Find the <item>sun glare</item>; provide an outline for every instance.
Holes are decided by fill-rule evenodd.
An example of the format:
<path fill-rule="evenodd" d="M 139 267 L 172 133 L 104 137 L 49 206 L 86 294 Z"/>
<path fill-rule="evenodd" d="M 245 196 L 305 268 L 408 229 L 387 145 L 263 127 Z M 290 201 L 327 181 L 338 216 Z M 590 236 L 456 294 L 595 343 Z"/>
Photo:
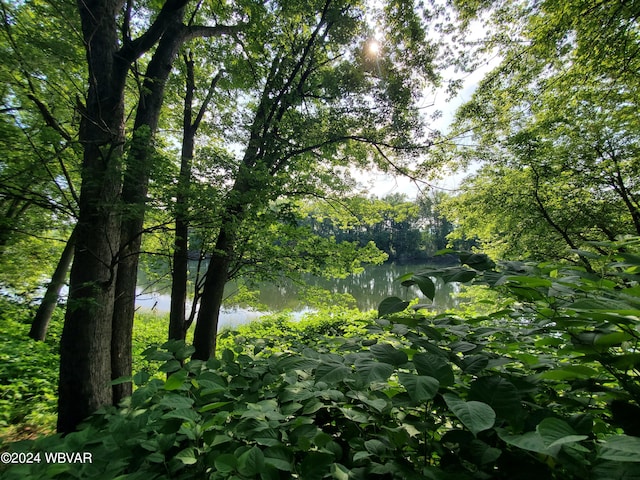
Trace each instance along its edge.
<path fill-rule="evenodd" d="M 376 56 L 380 53 L 381 47 L 380 43 L 377 40 L 373 39 L 368 42 L 367 47 L 367 51 L 370 55 L 375 56 Z"/>

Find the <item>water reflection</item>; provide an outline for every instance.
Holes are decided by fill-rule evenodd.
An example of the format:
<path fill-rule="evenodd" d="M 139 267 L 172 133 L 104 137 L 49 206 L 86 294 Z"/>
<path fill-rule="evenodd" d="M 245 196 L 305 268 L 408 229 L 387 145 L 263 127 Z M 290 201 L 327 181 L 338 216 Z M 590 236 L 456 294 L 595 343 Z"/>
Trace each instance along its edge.
<path fill-rule="evenodd" d="M 357 308 L 362 311 L 376 309 L 381 300 L 390 296 L 397 296 L 407 300 L 420 298 L 420 303 L 431 303 L 420 292 L 417 287 L 404 287 L 396 280 L 401 276 L 410 272 L 418 272 L 429 265 L 424 264 L 410 265 L 387 264 L 376 266 L 368 266 L 362 273 L 342 279 L 326 279 L 315 277 L 310 275 L 303 277 L 304 286 L 289 280 L 284 280 L 278 284 L 266 283 L 259 285 L 259 302 L 272 312 L 287 310 L 295 312 L 300 315 L 310 308 L 305 292 L 305 286 L 323 289 L 332 293 L 351 295 L 355 300 Z M 234 304 L 232 295 L 221 312 L 220 325 L 231 326 L 251 321 L 257 318 L 263 313 L 244 305 Z M 435 297 L 432 307 L 438 312 L 457 306 L 456 291 L 458 285 L 444 284 L 437 279 Z M 159 312 L 168 312 L 170 307 L 170 296 L 159 292 L 144 292 L 140 289 L 137 301 L 139 307 Z M 227 294 L 231 295 L 237 287 L 232 282 L 227 289 Z"/>

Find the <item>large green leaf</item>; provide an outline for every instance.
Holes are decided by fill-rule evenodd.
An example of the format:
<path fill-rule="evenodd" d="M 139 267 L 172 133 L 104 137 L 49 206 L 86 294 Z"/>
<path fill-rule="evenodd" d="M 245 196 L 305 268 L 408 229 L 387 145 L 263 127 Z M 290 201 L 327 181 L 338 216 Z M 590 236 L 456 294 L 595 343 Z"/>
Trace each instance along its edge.
<path fill-rule="evenodd" d="M 539 377 L 544 379 L 555 380 L 563 380 L 581 378 L 595 378 L 598 374 L 594 369 L 585 365 L 566 365 L 560 368 L 549 370 L 542 372 Z"/>
<path fill-rule="evenodd" d="M 454 382 L 454 374 L 451 366 L 445 358 L 439 355 L 424 353 L 416 353 L 412 360 L 416 369 L 419 374 L 433 377 L 437 379 L 442 386 L 451 386 Z"/>
<path fill-rule="evenodd" d="M 493 409 L 488 405 L 482 402 L 474 401 L 465 401 L 452 394 L 446 393 L 443 397 L 448 407 L 465 426 L 475 435 L 494 426 L 496 415 Z"/>
<path fill-rule="evenodd" d="M 237 468 L 238 464 L 238 460 L 235 455 L 225 453 L 216 456 L 214 460 L 214 465 L 216 470 L 221 473 L 229 473 L 234 472 Z"/>
<path fill-rule="evenodd" d="M 188 376 L 188 372 L 182 368 L 176 372 L 171 374 L 167 379 L 164 386 L 164 390 L 176 390 L 183 386 L 184 383 Z"/>
<path fill-rule="evenodd" d="M 503 429 L 496 429 L 500 438 L 506 443 L 518 448 L 546 455 L 550 455 L 551 453 L 548 449 L 541 436 L 536 432 L 527 432 L 524 434 L 513 435 L 508 433 Z"/>
<path fill-rule="evenodd" d="M 330 384 L 336 384 L 352 374 L 352 369 L 344 364 L 336 362 L 322 362 L 315 370 L 316 381 L 320 382 L 321 381 Z"/>
<path fill-rule="evenodd" d="M 373 382 L 380 382 L 385 381 L 390 377 L 394 370 L 392 365 L 368 358 L 362 358 L 356 360 L 355 364 L 356 372 L 361 380 L 362 378 L 367 385 Z"/>
<path fill-rule="evenodd" d="M 486 355 L 479 354 L 466 356 L 462 359 L 460 366 L 465 373 L 472 374 L 476 374 L 480 372 L 486 368 L 489 362 L 489 357 Z"/>
<path fill-rule="evenodd" d="M 195 449 L 193 447 L 189 447 L 182 450 L 176 454 L 174 458 L 178 459 L 183 463 L 187 465 L 195 464 L 197 461 L 197 457 Z"/>
<path fill-rule="evenodd" d="M 293 455 L 290 449 L 284 446 L 273 446 L 265 449 L 264 452 L 264 459 L 265 463 L 272 466 L 281 471 L 292 471 L 293 465 Z"/>
<path fill-rule="evenodd" d="M 382 362 L 397 366 L 407 363 L 408 358 L 406 353 L 397 349 L 388 343 L 379 343 L 370 347 L 370 351 L 372 352 L 376 359 Z"/>
<path fill-rule="evenodd" d="M 480 465 L 490 464 L 494 462 L 501 456 L 502 452 L 500 449 L 492 447 L 479 439 L 475 439 L 471 441 L 469 446 L 469 450 L 472 456 L 476 461 Z"/>
<path fill-rule="evenodd" d="M 398 378 L 400 382 L 404 387 L 412 400 L 417 403 L 423 403 L 434 398 L 438 391 L 440 384 L 437 379 L 429 376 L 409 374 L 410 373 L 398 373 Z"/>
<path fill-rule="evenodd" d="M 404 311 L 408 306 L 410 302 L 404 301 L 398 297 L 388 297 L 381 301 L 378 307 L 378 317 L 383 317 L 394 313 L 398 313 Z"/>
<path fill-rule="evenodd" d="M 496 265 L 486 254 L 476 253 L 470 253 L 462 252 L 458 254 L 461 264 L 465 264 L 474 269 L 482 271 L 488 270 L 492 270 Z"/>
<path fill-rule="evenodd" d="M 620 462 L 640 462 L 640 437 L 622 435 L 618 435 L 607 438 L 599 447 L 598 458 L 606 460 L 610 460 Z"/>
<path fill-rule="evenodd" d="M 557 446 L 568 443 L 573 443 L 584 440 L 588 438 L 586 435 L 578 435 L 572 427 L 566 422 L 560 419 L 552 417 L 548 417 L 541 421 L 536 428 L 537 431 L 548 449 L 552 449 Z"/>
<path fill-rule="evenodd" d="M 499 376 L 490 376 L 488 377 L 481 377 L 472 382 L 469 395 L 469 399 L 480 401 L 489 405 L 495 412 L 499 418 L 503 418 L 516 423 L 522 416 L 522 409 L 518 389 L 509 381 Z"/>
<path fill-rule="evenodd" d="M 424 295 L 431 300 L 434 298 L 436 289 L 434 284 L 430 277 L 425 274 L 412 274 L 410 277 L 402 281 L 401 284 L 403 286 L 410 286 L 417 285 Z"/>
<path fill-rule="evenodd" d="M 467 269 L 463 267 L 450 267 L 443 272 L 441 276 L 442 280 L 446 283 L 465 283 L 469 282 L 474 279 L 477 275 L 476 271 Z"/>
<path fill-rule="evenodd" d="M 250 477 L 257 476 L 264 469 L 265 459 L 262 451 L 259 447 L 255 446 L 243 453 L 238 458 L 238 470 L 242 475 Z"/>

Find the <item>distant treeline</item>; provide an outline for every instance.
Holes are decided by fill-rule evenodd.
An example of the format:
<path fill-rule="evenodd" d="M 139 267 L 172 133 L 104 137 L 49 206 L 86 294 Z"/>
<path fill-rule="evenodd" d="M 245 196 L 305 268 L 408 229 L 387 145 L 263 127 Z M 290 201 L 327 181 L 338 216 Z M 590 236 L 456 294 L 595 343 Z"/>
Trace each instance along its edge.
<path fill-rule="evenodd" d="M 388 255 L 388 261 L 403 262 L 425 261 L 448 262 L 447 257 L 433 256 L 438 251 L 448 247 L 447 235 L 452 232 L 454 227 L 440 211 L 440 204 L 449 195 L 439 192 L 422 196 L 415 200 L 410 200 L 405 194 L 391 194 L 380 199 L 373 197 L 366 199 L 367 218 L 359 222 L 346 225 L 341 225 L 332 218 L 310 214 L 302 221 L 310 226 L 315 234 L 325 237 L 334 237 L 337 242 L 357 242 L 362 247 L 373 240 L 377 247 Z"/>

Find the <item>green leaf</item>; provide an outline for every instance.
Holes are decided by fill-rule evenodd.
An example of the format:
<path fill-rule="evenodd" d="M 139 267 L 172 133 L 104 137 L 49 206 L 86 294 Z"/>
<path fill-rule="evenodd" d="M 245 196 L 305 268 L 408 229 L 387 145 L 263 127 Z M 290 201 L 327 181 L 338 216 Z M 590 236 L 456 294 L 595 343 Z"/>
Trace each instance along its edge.
<path fill-rule="evenodd" d="M 469 450 L 474 459 L 476 460 L 479 465 L 484 465 L 493 463 L 502 455 L 502 450 L 490 446 L 484 442 L 477 439 L 471 441 L 469 446 Z"/>
<path fill-rule="evenodd" d="M 465 373 L 472 374 L 476 374 L 480 372 L 486 368 L 489 362 L 488 356 L 480 354 L 467 356 L 463 358 L 460 366 Z"/>
<path fill-rule="evenodd" d="M 416 274 L 411 276 L 407 279 L 402 281 L 401 285 L 406 287 L 410 286 L 417 285 L 421 291 L 425 296 L 431 300 L 434 298 L 436 289 L 434 284 L 430 277 L 424 274 Z"/>
<path fill-rule="evenodd" d="M 262 451 L 259 447 L 255 446 L 242 454 L 238 458 L 238 472 L 245 476 L 254 476 L 259 474 L 264 469 L 265 461 L 264 455 Z"/>
<path fill-rule="evenodd" d="M 174 458 L 178 459 L 183 463 L 187 465 L 195 464 L 197 461 L 196 451 L 193 447 L 189 447 L 182 450 L 176 454 Z"/>
<path fill-rule="evenodd" d="M 398 297 L 389 297 L 381 301 L 378 307 L 378 317 L 382 317 L 396 313 L 404 311 L 408 306 L 410 302 L 404 301 Z"/>
<path fill-rule="evenodd" d="M 451 366 L 447 360 L 441 356 L 433 354 L 423 353 L 418 353 L 413 356 L 412 362 L 413 362 L 417 371 L 420 375 L 424 375 L 436 378 L 439 382 L 441 386 L 451 386 L 454 382 L 454 374 Z"/>
<path fill-rule="evenodd" d="M 350 476 L 349 471 L 346 467 L 342 465 L 334 462 L 331 466 L 331 474 L 333 479 L 340 480 L 349 480 Z"/>
<path fill-rule="evenodd" d="M 448 407 L 465 426 L 475 435 L 482 431 L 492 428 L 494 426 L 496 415 L 493 409 L 488 405 L 482 402 L 474 401 L 466 401 L 459 399 L 456 395 L 450 394 L 444 394 L 443 397 Z"/>
<path fill-rule="evenodd" d="M 289 448 L 282 446 L 274 446 L 264 449 L 264 463 L 270 465 L 279 470 L 288 472 L 292 471 L 294 458 L 292 453 Z"/>
<path fill-rule="evenodd" d="M 178 409 L 182 408 L 187 409 L 192 407 L 194 400 L 191 398 L 178 394 L 168 394 L 161 398 L 158 404 L 174 409 Z"/>
<path fill-rule="evenodd" d="M 398 378 L 400 382 L 404 387 L 412 400 L 417 403 L 423 403 L 434 398 L 437 393 L 440 386 L 439 381 L 435 378 L 428 376 L 409 374 L 411 373 L 398 373 Z"/>
<path fill-rule="evenodd" d="M 288 356 L 278 360 L 276 368 L 280 371 L 286 372 L 290 371 L 301 370 L 311 370 L 317 366 L 319 362 L 315 359 L 310 358 L 301 356 Z"/>
<path fill-rule="evenodd" d="M 140 371 L 133 375 L 133 381 L 136 386 L 140 386 L 144 384 L 149 380 L 151 376 L 148 372 L 144 371 Z"/>
<path fill-rule="evenodd" d="M 370 423 L 371 417 L 365 412 L 361 410 L 354 408 L 342 408 L 341 406 L 340 410 L 346 418 L 354 422 L 359 423 L 366 424 Z"/>
<path fill-rule="evenodd" d="M 166 419 L 171 418 L 175 418 L 192 422 L 194 424 L 200 419 L 200 415 L 196 411 L 191 408 L 182 408 L 180 409 L 172 410 L 164 414 L 162 417 Z"/>
<path fill-rule="evenodd" d="M 492 270 L 496 265 L 486 254 L 476 253 L 471 254 L 467 253 L 459 253 L 458 255 L 462 264 L 465 264 L 474 269 L 482 271 L 488 270 Z"/>
<path fill-rule="evenodd" d="M 390 377 L 394 370 L 393 366 L 389 364 L 380 362 L 379 361 L 367 358 L 365 358 L 356 360 L 355 364 L 356 372 L 360 378 L 362 378 L 367 385 L 374 382 L 384 382 Z"/>
<path fill-rule="evenodd" d="M 130 376 L 121 376 L 111 381 L 111 385 L 113 386 L 131 382 L 132 381 L 132 377 Z"/>
<path fill-rule="evenodd" d="M 599 446 L 598 458 L 601 459 L 622 462 L 640 462 L 640 437 L 635 437 L 624 435 L 619 435 L 607 438 L 605 442 Z"/>
<path fill-rule="evenodd" d="M 316 368 L 315 375 L 317 382 L 325 382 L 329 384 L 336 384 L 352 374 L 352 369 L 344 364 L 336 362 L 323 362 Z"/>
<path fill-rule="evenodd" d="M 573 443 L 587 439 L 588 437 L 584 435 L 578 435 L 572 427 L 566 422 L 560 419 L 553 417 L 548 417 L 541 421 L 536 428 L 537 431 L 548 449 L 552 449 L 560 445 L 568 443 Z"/>
<path fill-rule="evenodd" d="M 230 473 L 236 470 L 238 465 L 238 461 L 235 455 L 229 454 L 220 454 L 215 457 L 214 461 L 214 465 L 217 471 L 221 473 Z"/>
<path fill-rule="evenodd" d="M 550 455 L 546 445 L 539 434 L 536 432 L 526 432 L 525 434 L 517 435 L 513 435 L 506 433 L 506 430 L 502 429 L 496 429 L 500 438 L 506 443 L 522 449 L 548 455 Z"/>
<path fill-rule="evenodd" d="M 396 366 L 402 365 L 408 362 L 408 358 L 406 353 L 397 349 L 388 343 L 379 343 L 370 347 L 370 350 L 373 354 L 375 358 L 381 362 L 390 364 Z"/>
<path fill-rule="evenodd" d="M 204 413 L 209 411 L 218 409 L 224 406 L 232 404 L 234 402 L 226 401 L 224 402 L 215 402 L 205 405 L 198 410 L 200 413 Z"/>
<path fill-rule="evenodd" d="M 446 283 L 465 283 L 469 282 L 474 279 L 477 275 L 476 271 L 471 270 L 461 267 L 449 267 L 441 276 L 442 280 Z"/>
<path fill-rule="evenodd" d="M 520 401 L 520 396 L 517 388 L 509 381 L 499 376 L 491 376 L 489 377 L 481 377 L 472 382 L 470 389 L 469 398 L 475 400 L 488 404 L 495 412 L 498 418 L 503 418 L 513 422 L 519 421 L 522 415 L 522 407 Z"/>
<path fill-rule="evenodd" d="M 183 369 L 171 374 L 165 382 L 164 389 L 169 391 L 176 390 L 182 387 L 184 383 L 188 376 L 188 372 Z"/>
<path fill-rule="evenodd" d="M 566 365 L 561 368 L 549 370 L 541 373 L 539 377 L 543 379 L 556 380 L 563 380 L 581 378 L 593 378 L 598 376 L 598 373 L 593 368 L 583 365 Z"/>

